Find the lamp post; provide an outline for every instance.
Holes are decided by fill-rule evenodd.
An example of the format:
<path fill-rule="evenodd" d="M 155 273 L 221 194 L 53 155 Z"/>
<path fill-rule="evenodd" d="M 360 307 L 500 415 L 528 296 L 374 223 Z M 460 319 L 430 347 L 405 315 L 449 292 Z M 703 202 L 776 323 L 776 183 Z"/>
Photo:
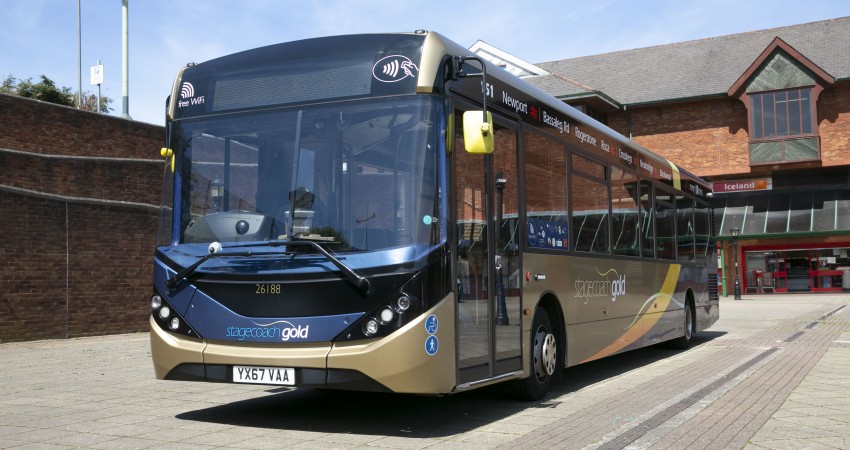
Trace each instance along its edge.
<path fill-rule="evenodd" d="M 733 247 L 734 269 L 735 273 L 734 284 L 734 300 L 741 300 L 741 290 L 740 285 L 738 265 L 737 256 L 737 250 L 738 238 L 741 231 L 736 227 L 732 227 L 729 231 L 732 238 Z"/>
<path fill-rule="evenodd" d="M 224 191 L 224 184 L 220 178 L 217 176 L 210 184 L 210 195 L 213 202 L 213 208 L 214 212 L 221 212 L 221 202 L 223 197 Z"/>

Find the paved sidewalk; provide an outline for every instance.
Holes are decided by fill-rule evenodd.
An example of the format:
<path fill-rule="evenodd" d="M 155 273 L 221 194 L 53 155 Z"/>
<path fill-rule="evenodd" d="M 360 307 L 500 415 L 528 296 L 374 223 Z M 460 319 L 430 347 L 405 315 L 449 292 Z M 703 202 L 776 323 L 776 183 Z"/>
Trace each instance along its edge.
<path fill-rule="evenodd" d="M 741 301 L 722 300 L 721 320 L 711 331 L 724 334 L 680 356 L 678 365 L 673 360 L 657 362 L 652 368 L 624 375 L 608 382 L 623 385 L 623 390 L 615 393 L 605 384 L 597 388 L 607 390 L 586 406 L 582 405 L 559 420 L 506 444 L 502 448 L 770 448 L 774 449 L 821 448 L 850 448 L 850 385 L 840 372 L 850 373 L 850 351 L 846 338 L 850 329 L 850 296 L 747 296 Z M 624 423 L 605 434 L 610 422 L 617 418 Z M 572 394 L 560 398 L 566 402 L 577 396 Z M 712 353 L 711 357 L 700 357 L 700 353 Z"/>
<path fill-rule="evenodd" d="M 665 449 L 698 448 L 795 449 L 799 448 L 850 449 L 850 295 L 765 295 L 721 299 L 721 320 L 710 330 L 699 335 L 695 347 L 685 352 L 653 347 L 567 369 L 561 382 L 543 402 L 516 402 L 499 389 L 487 389 L 441 398 L 204 383 L 170 382 L 154 380 L 147 333 L 74 339 L 0 344 L 0 448 L 440 448 L 510 448 Z"/>

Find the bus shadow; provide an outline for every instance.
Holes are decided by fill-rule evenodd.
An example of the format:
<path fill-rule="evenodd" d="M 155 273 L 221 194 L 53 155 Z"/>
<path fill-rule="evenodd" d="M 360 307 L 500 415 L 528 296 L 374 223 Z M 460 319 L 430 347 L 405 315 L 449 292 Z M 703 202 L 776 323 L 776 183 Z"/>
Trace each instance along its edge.
<path fill-rule="evenodd" d="M 487 426 L 530 408 L 556 408 L 561 402 L 560 397 L 605 380 L 671 357 L 682 351 L 655 346 L 565 369 L 560 382 L 550 387 L 550 392 L 545 399 L 535 402 L 520 401 L 514 398 L 509 386 L 500 385 L 444 397 L 307 389 L 283 390 L 274 387 L 267 390 L 271 395 L 191 411 L 177 415 L 176 419 L 245 427 L 314 432 L 421 438 L 436 438 L 456 435 Z M 715 332 L 704 332 L 695 337 L 694 346 L 698 346 L 723 334 Z"/>
<path fill-rule="evenodd" d="M 560 384 L 550 389 L 550 398 L 574 392 L 594 384 L 643 367 L 676 355 L 686 350 L 673 349 L 664 344 L 659 344 L 653 346 L 631 351 L 618 355 L 601 359 L 565 369 L 562 375 L 562 380 Z M 722 331 L 702 331 L 693 337 L 691 349 L 695 348 L 712 341 L 726 334 Z"/>

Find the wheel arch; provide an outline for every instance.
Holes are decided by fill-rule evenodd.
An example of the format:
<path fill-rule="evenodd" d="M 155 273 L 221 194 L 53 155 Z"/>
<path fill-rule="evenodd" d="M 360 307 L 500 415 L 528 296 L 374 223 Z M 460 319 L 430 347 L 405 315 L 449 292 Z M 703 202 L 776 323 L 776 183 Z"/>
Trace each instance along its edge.
<path fill-rule="evenodd" d="M 544 309 L 549 317 L 552 326 L 558 339 L 558 355 L 561 367 L 566 367 L 567 345 L 567 336 L 564 311 L 556 295 L 552 292 L 545 292 L 539 299 L 535 307 L 531 310 L 536 311 L 536 307 L 540 307 Z"/>
<path fill-rule="evenodd" d="M 688 287 L 685 294 L 685 300 L 684 307 L 690 307 L 693 315 L 693 319 L 691 324 L 692 328 L 692 334 L 697 333 L 697 316 L 696 318 L 697 310 L 696 312 L 695 294 L 692 288 Z"/>
<path fill-rule="evenodd" d="M 667 345 L 672 348 L 683 350 L 690 348 L 694 335 L 697 329 L 696 320 L 696 313 L 694 295 L 692 289 L 688 288 L 685 292 L 685 297 L 682 310 L 683 318 L 683 335 L 668 341 L 667 340 Z M 689 313 L 690 311 L 690 322 L 688 319 Z M 691 330 L 687 330 L 689 326 Z"/>
<path fill-rule="evenodd" d="M 693 307 L 694 306 L 695 300 L 695 294 L 692 288 L 688 287 L 686 291 L 686 301 L 691 303 Z"/>

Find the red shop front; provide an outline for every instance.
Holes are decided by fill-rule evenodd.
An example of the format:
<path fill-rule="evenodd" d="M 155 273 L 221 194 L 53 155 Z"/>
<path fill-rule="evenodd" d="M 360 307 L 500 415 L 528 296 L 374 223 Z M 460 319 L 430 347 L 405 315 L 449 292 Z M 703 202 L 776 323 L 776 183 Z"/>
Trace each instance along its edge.
<path fill-rule="evenodd" d="M 843 286 L 850 283 L 850 242 L 822 243 L 813 244 L 753 245 L 741 245 L 741 281 L 742 291 L 750 293 L 819 292 L 839 292 L 845 289 L 850 290 L 850 286 Z"/>

